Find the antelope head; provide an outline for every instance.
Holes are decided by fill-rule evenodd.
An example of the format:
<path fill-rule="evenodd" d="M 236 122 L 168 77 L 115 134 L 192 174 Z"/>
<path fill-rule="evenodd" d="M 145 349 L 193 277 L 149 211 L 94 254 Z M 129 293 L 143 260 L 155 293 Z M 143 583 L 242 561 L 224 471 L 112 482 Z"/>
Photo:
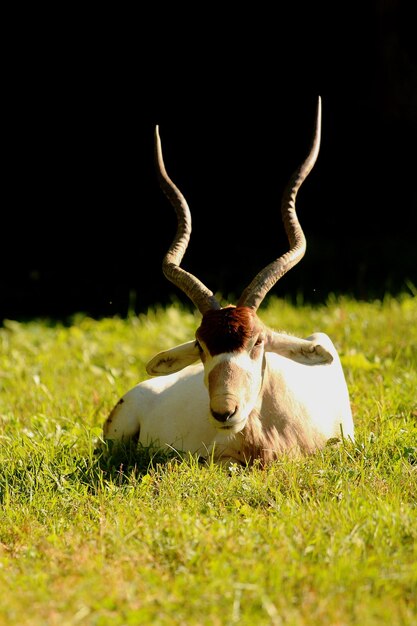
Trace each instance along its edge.
<path fill-rule="evenodd" d="M 329 362 L 333 357 L 323 348 L 315 349 L 306 341 L 293 342 L 290 337 L 276 332 L 266 327 L 257 315 L 257 310 L 266 295 L 279 279 L 303 258 L 306 248 L 306 240 L 297 216 L 295 202 L 299 188 L 315 164 L 319 152 L 321 129 L 321 101 L 319 97 L 313 141 L 308 156 L 292 175 L 283 193 L 281 205 L 281 213 L 289 244 L 289 250 L 260 271 L 244 290 L 235 306 L 222 307 L 212 292 L 196 277 L 183 269 L 180 265 L 188 245 L 191 233 L 191 214 L 184 196 L 168 176 L 164 163 L 158 126 L 155 132 L 155 153 L 157 170 L 160 186 L 174 208 L 177 216 L 177 228 L 176 235 L 163 260 L 163 274 L 187 295 L 202 315 L 201 325 L 197 328 L 194 340 L 157 354 L 147 365 L 147 373 L 154 376 L 174 373 L 201 359 L 204 369 L 204 379 L 208 392 L 210 417 L 220 432 L 236 433 L 242 430 L 251 412 L 256 406 L 264 380 L 265 360 L 265 351 L 278 352 L 305 363 Z"/>

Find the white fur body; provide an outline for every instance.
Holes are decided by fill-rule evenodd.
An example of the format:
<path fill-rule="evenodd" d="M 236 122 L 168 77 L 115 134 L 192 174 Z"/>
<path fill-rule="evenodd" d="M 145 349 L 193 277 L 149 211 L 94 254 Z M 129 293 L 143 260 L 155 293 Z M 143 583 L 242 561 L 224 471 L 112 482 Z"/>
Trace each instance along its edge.
<path fill-rule="evenodd" d="M 219 424 L 211 414 L 208 387 L 209 374 L 218 364 L 222 367 L 226 364 L 240 375 L 246 375 L 249 365 L 247 354 L 223 354 L 213 358 L 209 365 L 193 364 L 171 374 L 147 380 L 137 385 L 125 394 L 114 408 L 105 425 L 105 438 L 118 440 L 138 437 L 141 444 L 173 449 L 219 460 L 235 460 L 243 463 L 258 458 L 267 461 L 277 457 L 281 453 L 310 453 L 323 446 L 329 438 L 344 436 L 353 439 L 354 431 L 348 391 L 339 357 L 330 339 L 321 333 L 304 340 L 290 340 L 317 344 L 318 340 L 332 358 L 331 362 L 300 362 L 300 355 L 287 356 L 267 351 L 261 355 L 262 365 L 253 367 L 246 385 L 242 385 L 234 391 L 241 395 L 242 413 L 229 423 Z M 230 397 L 230 389 L 225 389 L 222 379 L 220 392 Z M 288 355 L 287 349 L 281 349 Z"/>

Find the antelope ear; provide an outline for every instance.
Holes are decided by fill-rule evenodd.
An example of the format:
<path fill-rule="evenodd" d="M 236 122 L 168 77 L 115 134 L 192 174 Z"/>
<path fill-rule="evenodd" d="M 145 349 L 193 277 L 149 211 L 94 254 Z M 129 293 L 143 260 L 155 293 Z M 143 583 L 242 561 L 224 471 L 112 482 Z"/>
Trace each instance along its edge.
<path fill-rule="evenodd" d="M 195 340 L 184 343 L 165 351 L 159 353 L 149 361 L 146 367 L 146 370 L 149 375 L 156 376 L 170 374 L 181 370 L 199 359 L 199 351 L 195 341 Z"/>
<path fill-rule="evenodd" d="M 265 350 L 276 353 L 299 363 L 310 365 L 330 363 L 333 361 L 334 357 L 331 351 L 334 351 L 333 345 L 328 336 L 322 333 L 317 333 L 305 339 L 303 339 L 282 333 L 270 331 L 266 337 L 265 346 Z"/>

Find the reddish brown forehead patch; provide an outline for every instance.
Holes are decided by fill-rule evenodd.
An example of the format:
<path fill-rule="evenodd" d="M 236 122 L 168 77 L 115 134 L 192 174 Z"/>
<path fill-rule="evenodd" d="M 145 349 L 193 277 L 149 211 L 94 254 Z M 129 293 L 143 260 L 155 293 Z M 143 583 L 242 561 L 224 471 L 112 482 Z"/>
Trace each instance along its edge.
<path fill-rule="evenodd" d="M 257 317 L 255 312 L 250 307 L 234 307 L 230 306 L 222 309 L 208 311 L 203 317 L 202 322 L 196 333 L 197 338 L 205 343 L 209 351 L 212 356 L 226 352 L 239 351 L 246 348 L 250 339 L 254 336 L 257 326 Z"/>

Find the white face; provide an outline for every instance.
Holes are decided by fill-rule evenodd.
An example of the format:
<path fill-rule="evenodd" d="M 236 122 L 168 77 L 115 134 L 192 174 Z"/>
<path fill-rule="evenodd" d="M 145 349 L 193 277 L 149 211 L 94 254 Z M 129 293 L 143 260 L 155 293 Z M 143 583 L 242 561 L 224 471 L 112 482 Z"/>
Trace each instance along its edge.
<path fill-rule="evenodd" d="M 212 356 L 202 340 L 198 341 L 201 359 L 204 366 L 204 379 L 209 395 L 211 419 L 218 430 L 227 434 L 235 434 L 243 429 L 250 414 L 255 406 L 261 389 L 264 348 L 264 340 L 261 333 L 252 339 L 246 349 L 242 349 L 238 351 L 223 353 Z"/>

